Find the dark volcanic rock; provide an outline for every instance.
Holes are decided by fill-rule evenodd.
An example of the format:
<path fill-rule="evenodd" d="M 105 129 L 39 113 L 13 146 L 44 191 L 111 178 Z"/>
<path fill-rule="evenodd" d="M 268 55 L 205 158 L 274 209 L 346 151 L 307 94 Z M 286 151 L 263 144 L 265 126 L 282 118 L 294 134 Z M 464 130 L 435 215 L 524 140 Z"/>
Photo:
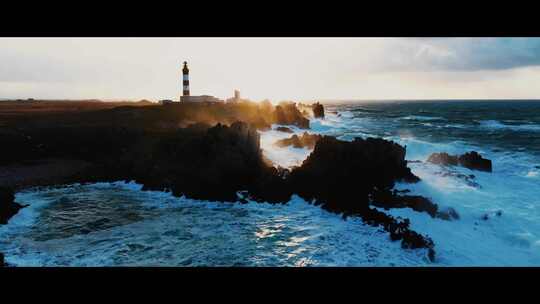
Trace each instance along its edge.
<path fill-rule="evenodd" d="M 288 133 L 293 133 L 295 132 L 291 129 L 287 127 L 280 126 L 275 129 L 278 131 Z"/>
<path fill-rule="evenodd" d="M 314 104 L 312 104 L 312 108 L 313 112 L 315 118 L 323 118 L 325 117 L 324 110 L 324 106 L 318 102 Z"/>
<path fill-rule="evenodd" d="M 468 168 L 472 170 L 478 170 L 483 171 L 492 172 L 492 165 L 491 160 L 485 159 L 479 154 L 475 151 L 472 151 L 459 156 L 450 155 L 446 153 L 434 153 L 430 155 L 427 161 L 435 164 L 444 165 L 452 165 L 454 166 L 459 165 Z"/>
<path fill-rule="evenodd" d="M 394 185 L 396 181 L 417 182 L 419 178 L 412 174 L 405 161 L 405 148 L 393 142 L 375 138 L 362 139 L 357 137 L 353 142 L 340 141 L 333 137 L 324 136 L 317 143 L 314 150 L 301 166 L 292 170 L 287 180 L 294 192 L 309 202 L 313 202 L 326 210 L 337 213 L 341 213 L 345 216 L 354 215 L 360 216 L 366 223 L 376 226 L 381 225 L 389 232 L 393 240 L 401 240 L 403 248 L 428 248 L 430 258 L 434 258 L 433 241 L 429 238 L 410 230 L 408 220 L 401 221 L 369 207 L 371 195 L 379 191 L 389 191 Z M 423 202 L 422 208 L 428 210 L 435 208 L 430 202 L 411 197 L 409 205 L 419 205 L 419 201 Z"/>
<path fill-rule="evenodd" d="M 294 103 L 289 103 L 283 102 L 276 106 L 273 115 L 273 119 L 274 123 L 278 124 L 289 125 L 294 125 L 304 129 L 309 129 L 309 119 L 305 118 L 304 116 L 298 109 Z"/>
<path fill-rule="evenodd" d="M 372 205 L 383 208 L 387 209 L 394 208 L 407 208 L 407 207 L 419 212 L 424 212 L 428 213 L 432 217 L 437 217 L 438 213 L 438 206 L 432 202 L 427 198 L 420 196 L 400 195 L 396 195 L 389 191 L 376 191 L 372 196 Z"/>
<path fill-rule="evenodd" d="M 7 224 L 10 218 L 15 215 L 18 211 L 26 206 L 21 205 L 15 202 L 14 201 L 15 197 L 12 189 L 3 187 L 0 187 L 0 224 Z"/>
<path fill-rule="evenodd" d="M 301 167 L 294 168 L 291 173 L 289 178 L 294 190 L 309 201 L 315 198 L 319 201 L 325 202 L 327 208 L 343 212 L 359 210 L 368 206 L 369 200 L 368 195 L 375 190 L 390 190 L 396 181 L 416 182 L 420 179 L 412 174 L 405 161 L 405 148 L 393 142 L 377 138 L 370 138 L 366 139 L 356 138 L 353 142 L 342 141 L 333 137 L 323 136 L 317 143 L 313 151 L 303 163 Z M 349 200 L 353 196 L 355 200 Z"/>
<path fill-rule="evenodd" d="M 4 254 L 2 253 L 0 253 L 0 267 L 4 267 L 5 265 Z"/>
<path fill-rule="evenodd" d="M 316 143 L 322 138 L 322 136 L 317 134 L 310 134 L 306 132 L 304 132 L 300 137 L 295 134 L 296 135 L 293 135 L 289 138 L 279 140 L 275 142 L 275 145 L 282 147 L 292 146 L 296 148 L 302 148 L 306 147 L 310 149 L 314 148 Z"/>
<path fill-rule="evenodd" d="M 235 192 L 245 190 L 258 181 L 261 176 L 269 174 L 269 168 L 264 165 L 259 145 L 259 135 L 255 129 L 244 123 L 237 122 L 228 127 L 220 124 L 200 133 L 192 134 L 183 129 L 170 136 L 161 139 L 152 152 L 153 159 L 139 162 L 135 164 L 137 171 L 137 180 L 143 184 L 145 189 L 154 189 L 158 190 L 171 189 L 174 195 L 180 196 L 185 195 L 190 198 L 223 201 L 236 201 L 238 196 Z"/>
<path fill-rule="evenodd" d="M 433 164 L 444 165 L 454 165 L 454 166 L 458 165 L 458 157 L 456 156 L 450 155 L 444 152 L 440 153 L 434 153 L 430 155 L 427 161 L 433 163 Z"/>
<path fill-rule="evenodd" d="M 472 151 L 459 156 L 459 161 L 460 165 L 473 170 L 477 170 L 489 172 L 492 172 L 492 164 L 491 160 L 487 159 L 484 159 L 481 155 L 474 151 Z"/>
<path fill-rule="evenodd" d="M 376 191 L 372 196 L 372 200 L 371 204 L 374 206 L 384 208 L 387 210 L 391 208 L 410 208 L 418 212 L 426 212 L 432 217 L 447 220 L 459 219 L 459 216 L 453 208 L 447 208 L 443 210 L 440 210 L 437 204 L 433 203 L 430 199 L 421 196 L 401 195 L 396 194 L 400 192 L 394 190 L 393 192 L 389 191 Z"/>

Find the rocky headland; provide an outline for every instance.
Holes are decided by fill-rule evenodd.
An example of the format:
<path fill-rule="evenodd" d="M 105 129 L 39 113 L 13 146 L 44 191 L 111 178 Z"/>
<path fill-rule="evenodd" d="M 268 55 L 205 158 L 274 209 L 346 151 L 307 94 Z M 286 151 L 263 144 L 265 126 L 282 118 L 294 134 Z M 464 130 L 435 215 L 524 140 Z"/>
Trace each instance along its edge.
<path fill-rule="evenodd" d="M 37 163 L 49 160 L 69 167 L 58 174 L 36 180 L 32 175 L 0 181 L 10 189 L 3 190 L 0 205 L 4 223 L 23 206 L 13 202 L 13 191 L 33 186 L 106 181 L 135 181 L 143 185 L 143 190 L 167 190 L 178 196 L 206 200 L 237 202 L 256 201 L 274 203 L 287 203 L 293 194 L 328 211 L 348 216 L 359 216 L 368 224 L 381 227 L 389 233 L 392 240 L 400 240 L 403 248 L 426 248 L 432 261 L 435 257 L 434 243 L 431 239 L 410 229 L 409 220 L 390 216 L 376 208 L 408 208 L 447 220 L 458 218 L 457 213 L 439 210 L 436 204 L 420 196 L 400 195 L 392 190 L 397 181 L 412 183 L 420 181 L 407 166 L 405 148 L 396 143 L 378 138 L 357 138 L 352 141 L 344 141 L 328 136 L 304 134 L 300 137 L 293 135 L 291 144 L 314 149 L 301 166 L 289 169 L 277 168 L 265 161 L 261 151 L 259 130 L 268 130 L 272 124 L 291 125 L 308 130 L 310 122 L 293 103 L 272 104 L 244 102 L 236 104 L 186 104 L 155 106 L 122 107 L 77 113 L 43 115 L 32 120 L 6 119 L 0 135 L 5 146 L 0 161 L 1 168 L 12 168 L 12 177 L 22 173 L 21 168 L 30 168 Z"/>

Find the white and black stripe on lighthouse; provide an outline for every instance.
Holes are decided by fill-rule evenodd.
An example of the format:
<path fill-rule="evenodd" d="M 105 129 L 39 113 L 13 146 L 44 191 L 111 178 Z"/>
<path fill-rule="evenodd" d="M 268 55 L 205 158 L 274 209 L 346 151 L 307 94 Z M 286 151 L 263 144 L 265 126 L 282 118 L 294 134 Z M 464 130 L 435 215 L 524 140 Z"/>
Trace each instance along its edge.
<path fill-rule="evenodd" d="M 183 96 L 188 96 L 190 95 L 189 84 L 189 70 L 187 66 L 187 62 L 185 61 L 184 60 L 184 65 L 182 70 L 183 74 Z"/>

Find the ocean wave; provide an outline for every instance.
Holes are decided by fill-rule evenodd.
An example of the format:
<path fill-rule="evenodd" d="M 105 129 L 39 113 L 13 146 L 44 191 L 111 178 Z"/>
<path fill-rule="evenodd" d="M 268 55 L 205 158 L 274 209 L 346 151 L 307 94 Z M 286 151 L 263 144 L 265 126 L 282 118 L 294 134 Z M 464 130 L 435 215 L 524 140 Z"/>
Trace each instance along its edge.
<path fill-rule="evenodd" d="M 380 110 L 368 109 L 364 108 L 354 107 L 356 108 L 349 110 L 352 112 L 356 112 L 373 113 L 381 113 L 385 111 Z"/>
<path fill-rule="evenodd" d="M 8 223 L 0 231 L 0 251 L 5 252 L 7 262 L 16 266 L 368 266 L 425 265 L 427 261 L 424 250 L 401 250 L 399 242 L 390 242 L 387 233 L 367 225 L 357 218 L 351 218 L 346 221 L 338 215 L 330 213 L 295 196 L 286 204 L 251 203 L 241 204 L 200 201 L 174 197 L 169 193 L 136 190 L 133 186 L 112 183 L 107 186 L 82 185 L 71 187 L 78 192 L 86 194 L 85 201 L 80 200 L 78 195 L 67 188 L 27 192 L 20 198 L 33 199 L 27 202 L 34 206 L 39 201 L 50 201 L 35 214 L 40 224 L 29 222 Z M 115 209 L 118 204 L 126 205 L 124 209 L 139 216 L 132 221 L 121 224 L 83 232 L 79 230 L 73 231 L 70 226 L 60 227 L 54 223 L 59 217 L 56 203 L 60 200 L 71 205 L 69 209 L 61 209 L 65 217 L 88 211 L 88 206 L 94 204 L 105 204 Z M 58 232 L 59 227 L 69 232 L 60 238 L 50 236 Z M 13 218 L 15 222 L 31 210 L 25 209 Z M 102 222 L 108 214 L 94 214 Z M 154 208 L 147 203 L 167 208 Z"/>
<path fill-rule="evenodd" d="M 536 132 L 540 131 L 540 125 L 532 123 L 526 124 L 506 124 L 497 120 L 483 120 L 479 121 L 480 126 L 484 128 L 497 130 L 500 129 L 506 129 L 518 131 L 532 131 Z"/>
<path fill-rule="evenodd" d="M 414 115 L 410 115 L 402 117 L 400 119 L 406 120 L 410 120 L 427 121 L 442 120 L 446 120 L 445 118 L 441 117 L 428 116 Z"/>

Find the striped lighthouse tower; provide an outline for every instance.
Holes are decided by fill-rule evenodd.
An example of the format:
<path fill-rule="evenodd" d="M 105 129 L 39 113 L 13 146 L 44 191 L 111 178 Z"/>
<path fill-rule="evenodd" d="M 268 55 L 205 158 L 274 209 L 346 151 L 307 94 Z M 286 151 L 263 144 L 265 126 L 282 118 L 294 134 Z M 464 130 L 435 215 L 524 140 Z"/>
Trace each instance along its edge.
<path fill-rule="evenodd" d="M 185 60 L 183 63 L 184 65 L 182 70 L 183 76 L 183 96 L 190 96 L 189 83 L 189 69 Z"/>

